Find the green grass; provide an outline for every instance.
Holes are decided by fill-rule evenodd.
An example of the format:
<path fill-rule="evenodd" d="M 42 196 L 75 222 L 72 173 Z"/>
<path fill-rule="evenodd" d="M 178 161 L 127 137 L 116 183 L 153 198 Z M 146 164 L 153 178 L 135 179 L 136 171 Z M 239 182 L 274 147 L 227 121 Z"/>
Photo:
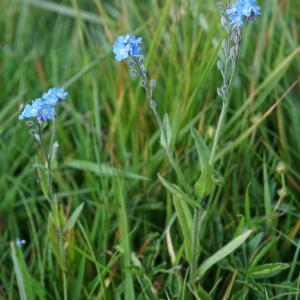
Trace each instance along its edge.
<path fill-rule="evenodd" d="M 111 52 L 112 44 L 117 35 L 132 32 L 143 37 L 148 71 L 157 81 L 154 97 L 161 115 L 168 112 L 172 131 L 172 149 L 186 177 L 193 184 L 199 179 L 201 172 L 191 130 L 194 126 L 210 148 L 222 104 L 215 91 L 222 82 L 216 66 L 223 34 L 215 1 L 169 0 L 162 1 L 118 0 L 1 0 L 0 6 L 0 299 L 65 299 L 234 299 L 300 299 L 299 253 L 300 247 L 300 92 L 300 4 L 298 0 L 259 1 L 264 13 L 244 30 L 239 63 L 233 85 L 229 112 L 216 155 L 218 186 L 205 203 L 206 214 L 200 225 L 200 243 L 197 264 L 198 280 L 194 284 L 189 277 L 190 270 L 186 254 L 192 246 L 188 230 L 193 224 L 191 215 L 186 224 L 187 233 L 181 231 L 182 223 L 189 214 L 186 202 L 174 198 L 157 177 L 157 172 L 170 182 L 176 183 L 177 178 L 159 144 L 160 134 L 142 89 L 136 80 L 131 78 L 125 64 L 117 64 Z M 49 217 L 49 207 L 40 187 L 35 165 L 43 155 L 23 123 L 17 120 L 22 104 L 38 96 L 49 87 L 64 85 L 70 94 L 67 103 L 60 108 L 58 122 L 58 166 L 54 175 L 54 189 L 61 204 Z M 212 255 L 229 243 L 234 243 L 247 230 L 253 230 L 249 238 L 233 253 L 221 260 Z M 79 216 L 74 215 L 63 233 L 55 230 L 83 203 L 85 204 Z M 25 239 L 28 244 L 19 250 L 12 241 L 18 237 Z M 275 170 L 281 160 L 288 169 L 283 177 Z M 277 193 L 284 185 L 286 194 L 283 198 Z M 50 129 L 46 135 L 50 139 Z"/>

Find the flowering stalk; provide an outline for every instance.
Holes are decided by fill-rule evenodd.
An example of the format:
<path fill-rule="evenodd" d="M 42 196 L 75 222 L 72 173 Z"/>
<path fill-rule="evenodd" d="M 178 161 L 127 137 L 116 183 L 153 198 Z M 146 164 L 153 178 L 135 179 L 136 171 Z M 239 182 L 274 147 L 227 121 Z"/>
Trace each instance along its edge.
<path fill-rule="evenodd" d="M 139 75 L 141 79 L 140 85 L 144 88 L 150 107 L 159 126 L 160 131 L 161 135 L 161 145 L 165 152 L 171 164 L 177 175 L 185 190 L 188 194 L 192 194 L 191 189 L 186 180 L 184 175 L 176 161 L 172 153 L 169 145 L 170 143 L 167 131 L 165 127 L 158 111 L 156 102 L 153 99 L 153 90 L 156 84 L 155 80 L 151 80 L 149 85 L 147 74 L 145 67 L 143 63 L 144 59 L 142 55 L 139 59 L 134 59 L 134 62 L 138 65 L 138 69 Z"/>
<path fill-rule="evenodd" d="M 32 103 L 26 105 L 23 111 L 19 116 L 19 120 L 28 119 L 32 120 L 26 121 L 26 125 L 33 128 L 29 129 L 30 134 L 34 136 L 39 143 L 42 151 L 45 162 L 45 166 L 47 177 L 47 191 L 44 190 L 45 195 L 52 206 L 53 198 L 52 175 L 52 169 L 51 165 L 53 157 L 54 151 L 55 142 L 56 122 L 56 111 L 55 106 L 65 100 L 68 94 L 63 88 L 53 88 L 49 89 L 47 93 L 44 93 L 42 97 L 32 101 Z M 43 137 L 43 130 L 47 125 L 48 121 L 50 121 L 53 120 L 53 122 L 50 146 L 48 152 L 45 141 Z M 43 180 L 41 175 L 41 182 Z M 43 187 L 43 182 L 42 183 L 42 189 Z"/>
<path fill-rule="evenodd" d="M 49 202 L 50 202 L 51 205 L 52 193 L 52 177 L 51 162 L 51 158 L 47 153 L 44 140 L 42 134 L 42 130 L 40 125 L 38 122 L 37 127 L 37 133 L 38 137 L 37 140 L 39 141 L 42 151 L 45 161 L 45 166 L 47 174 L 47 185 L 48 189 L 47 190 L 48 194 L 47 194 Z"/>
<path fill-rule="evenodd" d="M 214 164 L 215 155 L 220 136 L 225 122 L 230 100 L 230 92 L 239 54 L 242 30 L 245 20 L 253 21 L 255 17 L 260 14 L 261 8 L 256 4 L 256 0 L 239 0 L 232 6 L 228 3 L 229 7 L 225 10 L 224 4 L 218 2 L 218 4 L 223 10 L 221 14 L 221 26 L 224 27 L 227 32 L 227 39 L 222 41 L 222 47 L 224 55 L 224 66 L 221 60 L 217 61 L 217 66 L 222 75 L 223 85 L 217 89 L 217 93 L 222 100 L 222 108 L 217 127 L 213 143 L 210 159 L 210 164 Z"/>
<path fill-rule="evenodd" d="M 142 38 L 129 35 L 124 36 L 119 36 L 116 40 L 113 49 L 114 54 L 117 61 L 125 60 L 128 58 L 130 59 L 129 64 L 131 68 L 131 75 L 134 77 L 138 77 L 141 79 L 140 84 L 144 89 L 151 109 L 157 122 L 159 126 L 161 137 L 161 145 L 165 151 L 168 158 L 186 192 L 191 195 L 192 191 L 185 178 L 183 173 L 180 168 L 175 159 L 170 148 L 170 132 L 168 132 L 169 124 L 163 124 L 168 122 L 167 117 L 165 122 L 163 122 L 159 114 L 155 100 L 153 98 L 153 91 L 156 84 L 155 80 L 151 80 L 149 84 L 149 82 L 146 69 L 144 65 L 144 57 L 141 53 Z"/>

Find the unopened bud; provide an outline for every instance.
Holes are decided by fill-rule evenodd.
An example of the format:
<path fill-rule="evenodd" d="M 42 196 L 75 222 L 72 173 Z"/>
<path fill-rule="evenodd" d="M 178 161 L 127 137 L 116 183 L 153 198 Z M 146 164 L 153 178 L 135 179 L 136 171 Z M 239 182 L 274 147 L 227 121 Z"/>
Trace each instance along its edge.
<path fill-rule="evenodd" d="M 277 191 L 278 196 L 282 199 L 286 197 L 287 196 L 287 192 L 285 188 L 282 188 Z"/>
<path fill-rule="evenodd" d="M 279 174 L 285 174 L 287 172 L 287 168 L 284 162 L 280 161 L 277 165 L 276 170 Z"/>

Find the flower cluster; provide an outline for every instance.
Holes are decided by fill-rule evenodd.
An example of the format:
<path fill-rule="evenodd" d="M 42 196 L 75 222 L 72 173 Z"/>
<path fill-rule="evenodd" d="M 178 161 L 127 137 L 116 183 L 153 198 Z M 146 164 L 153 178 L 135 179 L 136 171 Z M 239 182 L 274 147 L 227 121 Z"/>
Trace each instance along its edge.
<path fill-rule="evenodd" d="M 256 16 L 260 15 L 261 11 L 261 9 L 259 5 L 257 5 L 256 0 L 237 0 L 237 2 L 231 8 L 227 9 L 227 11 L 226 12 L 230 19 L 231 24 L 239 27 L 243 27 L 245 18 L 251 21 L 253 21 Z"/>
<path fill-rule="evenodd" d="M 141 54 L 141 50 L 142 38 L 127 34 L 126 36 L 119 36 L 114 43 L 113 52 L 117 61 L 121 61 L 127 59 L 129 56 L 134 57 L 139 57 Z"/>
<path fill-rule="evenodd" d="M 31 104 L 27 104 L 22 112 L 19 116 L 20 121 L 21 120 L 29 118 L 35 118 L 40 123 L 55 118 L 55 108 L 56 104 L 61 102 L 65 100 L 68 94 L 63 88 L 52 88 L 42 95 L 42 98 L 34 99 Z"/>

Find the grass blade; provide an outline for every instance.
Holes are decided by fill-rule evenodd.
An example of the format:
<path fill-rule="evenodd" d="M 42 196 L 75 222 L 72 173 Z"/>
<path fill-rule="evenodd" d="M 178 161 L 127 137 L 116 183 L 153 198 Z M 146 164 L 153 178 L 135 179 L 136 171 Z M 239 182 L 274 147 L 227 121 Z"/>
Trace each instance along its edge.
<path fill-rule="evenodd" d="M 199 268 L 197 272 L 197 279 L 199 279 L 214 265 L 227 256 L 233 252 L 245 242 L 248 238 L 252 232 L 252 230 L 249 230 L 244 233 L 233 240 L 214 254 L 203 262 Z"/>

